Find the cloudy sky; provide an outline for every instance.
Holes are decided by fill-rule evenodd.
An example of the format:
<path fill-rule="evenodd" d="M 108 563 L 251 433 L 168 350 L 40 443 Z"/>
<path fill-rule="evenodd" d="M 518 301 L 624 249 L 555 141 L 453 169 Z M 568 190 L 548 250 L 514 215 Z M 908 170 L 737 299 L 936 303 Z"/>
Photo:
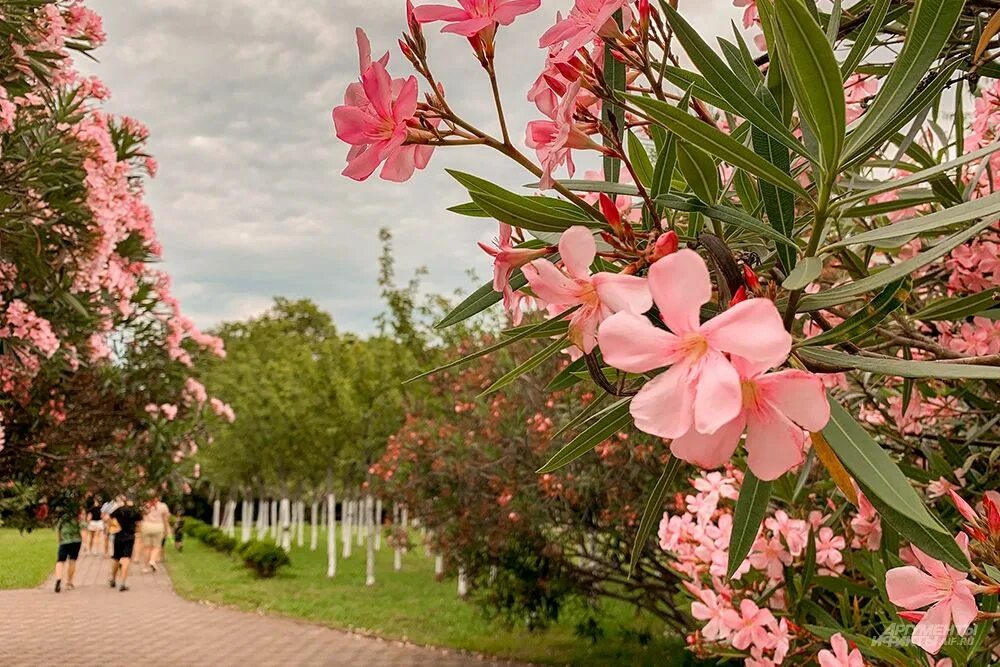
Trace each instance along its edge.
<path fill-rule="evenodd" d="M 526 173 L 483 148 L 438 150 L 429 168 L 401 186 L 373 179 L 359 184 L 340 176 L 346 150 L 335 138 L 329 111 L 342 100 L 344 87 L 358 76 L 354 29 L 360 22 L 369 33 L 376 56 L 393 46 L 390 73 L 408 76 L 407 63 L 393 47 L 404 22 L 403 0 L 91 0 L 87 4 L 103 14 L 109 42 L 97 52 L 98 63 L 83 65 L 86 72 L 101 75 L 113 92 L 109 110 L 139 118 L 151 128 L 150 150 L 160 162 L 160 172 L 148 190 L 164 249 L 165 263 L 186 310 L 202 327 L 263 312 L 274 296 L 309 297 L 331 312 L 340 327 L 364 333 L 381 307 L 376 283 L 379 226 L 393 230 L 400 277 L 405 278 L 421 265 L 429 268 L 425 289 L 444 294 L 469 285 L 466 270 L 473 269 L 485 280 L 490 262 L 474 243 L 494 235 L 494 224 L 449 213 L 443 209 L 468 198 L 443 171 L 444 166 L 470 171 L 513 188 L 529 181 Z M 544 61 L 536 38 L 572 0 L 543 0 L 542 8 L 500 33 L 498 67 L 513 132 L 538 115 L 523 97 Z M 433 66 L 459 113 L 485 127 L 494 126 L 487 83 L 464 38 L 438 34 L 433 26 L 427 30 Z M 688 18 L 707 34 L 729 32 L 729 21 L 740 16 L 729 0 L 700 0 L 680 3 Z"/>

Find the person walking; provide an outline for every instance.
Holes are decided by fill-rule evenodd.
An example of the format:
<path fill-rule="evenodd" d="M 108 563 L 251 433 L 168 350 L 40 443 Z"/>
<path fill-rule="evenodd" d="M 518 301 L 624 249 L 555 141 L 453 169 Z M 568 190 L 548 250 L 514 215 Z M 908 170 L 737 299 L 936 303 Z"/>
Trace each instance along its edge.
<path fill-rule="evenodd" d="M 94 497 L 88 505 L 87 514 L 87 522 L 86 527 L 88 539 L 87 546 L 88 553 L 92 555 L 97 555 L 97 548 L 99 548 L 104 544 L 106 552 L 107 545 L 105 544 L 105 526 L 102 516 L 102 509 L 101 504 L 98 498 Z"/>
<path fill-rule="evenodd" d="M 165 539 L 171 529 L 169 521 L 170 517 L 169 507 L 157 497 L 153 497 L 147 505 L 142 519 L 141 536 L 141 543 L 143 548 L 149 554 L 146 558 L 146 564 L 142 571 L 147 574 L 151 569 L 156 572 Z"/>
<path fill-rule="evenodd" d="M 123 502 L 120 496 L 117 498 L 113 498 L 104 503 L 100 508 L 101 518 L 105 524 L 104 533 L 104 552 L 107 557 L 111 557 L 114 535 L 118 530 L 110 516 Z"/>
<path fill-rule="evenodd" d="M 110 518 L 118 524 L 119 529 L 114 538 L 112 572 L 109 583 L 111 588 L 115 588 L 117 579 L 119 584 L 119 591 L 123 592 L 129 590 L 127 583 L 128 572 L 134 546 L 137 526 L 141 521 L 142 515 L 131 498 L 127 498 L 123 505 L 111 512 Z"/>
<path fill-rule="evenodd" d="M 62 589 L 62 581 L 64 562 L 66 565 L 66 589 L 74 589 L 73 582 L 76 566 L 82 544 L 81 534 L 83 527 L 81 520 L 81 513 L 78 506 L 65 511 L 57 523 L 57 529 L 59 541 L 55 571 L 56 580 L 54 589 L 56 593 L 60 593 Z"/>

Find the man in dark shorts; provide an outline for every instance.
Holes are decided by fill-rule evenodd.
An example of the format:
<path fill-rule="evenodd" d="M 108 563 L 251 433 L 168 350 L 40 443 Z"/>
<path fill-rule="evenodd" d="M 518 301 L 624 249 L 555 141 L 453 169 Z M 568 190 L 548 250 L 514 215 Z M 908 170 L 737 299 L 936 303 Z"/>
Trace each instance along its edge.
<path fill-rule="evenodd" d="M 136 507 L 132 498 L 127 498 L 123 505 L 114 510 L 110 515 L 111 519 L 115 520 L 120 528 L 114 539 L 113 552 L 112 575 L 109 583 L 111 588 L 115 588 L 119 570 L 121 574 L 119 591 L 123 592 L 128 590 L 127 579 L 129 566 L 135 540 L 137 524 L 141 522 L 142 514 Z"/>
<path fill-rule="evenodd" d="M 79 509 L 73 509 L 65 513 L 60 519 L 57 524 L 59 543 L 55 573 L 56 580 L 55 585 L 55 592 L 60 593 L 62 589 L 63 564 L 66 563 L 66 586 L 68 590 L 74 588 L 73 580 L 77 561 L 82 546 L 81 533 L 82 524 L 80 520 Z"/>

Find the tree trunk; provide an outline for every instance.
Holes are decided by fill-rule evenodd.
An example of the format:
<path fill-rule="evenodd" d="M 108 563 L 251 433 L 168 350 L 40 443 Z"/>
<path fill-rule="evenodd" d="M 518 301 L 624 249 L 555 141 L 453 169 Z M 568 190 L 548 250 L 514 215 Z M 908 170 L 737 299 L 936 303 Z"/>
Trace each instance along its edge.
<path fill-rule="evenodd" d="M 282 498 L 280 502 L 280 520 L 281 524 L 280 539 L 280 546 L 288 553 L 291 548 L 291 508 L 289 498 Z"/>
<path fill-rule="evenodd" d="M 404 533 L 407 534 L 409 522 L 408 517 L 408 508 L 405 506 L 403 506 L 401 512 L 401 527 Z M 404 554 L 408 552 L 408 539 L 404 543 L 403 550 Z"/>
<path fill-rule="evenodd" d="M 368 528 L 366 543 L 366 586 L 373 586 L 375 582 L 375 523 L 372 516 L 375 507 L 373 497 L 369 494 L 365 500 L 365 522 Z"/>
<path fill-rule="evenodd" d="M 296 518 L 297 522 L 296 529 L 296 545 L 300 548 L 304 546 L 305 505 L 304 501 L 300 500 L 299 499 L 296 503 Z"/>
<path fill-rule="evenodd" d="M 436 555 L 434 561 L 434 568 L 435 578 L 439 579 L 443 576 L 444 572 L 444 560 L 442 555 Z"/>
<path fill-rule="evenodd" d="M 376 500 L 374 520 L 375 526 L 375 550 L 380 552 L 382 539 L 382 503 L 381 499 Z"/>
<path fill-rule="evenodd" d="M 348 558 L 351 556 L 353 543 L 351 530 L 353 507 L 353 502 L 349 500 L 342 501 L 342 531 L 343 545 L 342 558 Z"/>
<path fill-rule="evenodd" d="M 364 543 L 364 537 L 367 531 L 367 518 L 365 517 L 364 506 L 365 501 L 364 498 L 358 498 L 355 502 L 355 534 L 356 546 L 361 547 Z"/>
<path fill-rule="evenodd" d="M 278 514 L 279 504 L 277 500 L 272 500 L 270 503 L 270 523 L 269 532 L 273 537 L 276 544 L 280 543 L 279 523 Z"/>
<path fill-rule="evenodd" d="M 248 542 L 252 538 L 253 520 L 253 500 L 244 498 L 242 507 L 243 507 L 241 526 L 241 542 Z"/>
<path fill-rule="evenodd" d="M 314 501 L 311 505 L 310 510 L 310 523 L 311 527 L 310 540 L 310 551 L 316 551 L 318 547 L 318 536 L 319 514 L 319 503 Z"/>
<path fill-rule="evenodd" d="M 400 509 L 397 503 L 393 503 L 393 534 L 398 539 L 401 535 L 399 520 L 400 518 Z M 401 562 L 402 550 L 397 541 L 394 551 L 394 571 L 401 571 Z"/>
<path fill-rule="evenodd" d="M 220 524 L 221 501 L 218 499 L 213 500 L 212 524 L 213 528 L 219 528 Z"/>
<path fill-rule="evenodd" d="M 468 585 L 466 577 L 464 568 L 460 567 L 458 573 L 458 579 L 457 586 L 458 596 L 463 598 L 467 596 L 468 590 Z"/>
<path fill-rule="evenodd" d="M 335 495 L 331 493 L 327 495 L 326 503 L 327 533 L 327 542 L 328 560 L 327 577 L 333 578 L 336 573 L 337 558 L 336 549 L 336 502 Z"/>
<path fill-rule="evenodd" d="M 268 502 L 262 497 L 258 499 L 257 518 L 257 539 L 262 540 L 266 537 L 268 526 Z"/>

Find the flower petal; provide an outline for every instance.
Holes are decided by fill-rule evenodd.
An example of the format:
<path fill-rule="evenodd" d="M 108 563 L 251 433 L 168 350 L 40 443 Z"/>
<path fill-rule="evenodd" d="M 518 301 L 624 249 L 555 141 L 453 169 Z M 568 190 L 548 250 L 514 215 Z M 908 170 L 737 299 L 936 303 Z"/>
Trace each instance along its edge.
<path fill-rule="evenodd" d="M 592 352 L 597 343 L 597 330 L 600 319 L 599 309 L 585 305 L 571 315 L 569 327 L 569 340 L 586 354 Z"/>
<path fill-rule="evenodd" d="M 803 461 L 803 448 L 805 437 L 803 430 L 775 410 L 764 414 L 752 413 L 747 416 L 748 423 L 746 445 L 748 456 L 748 466 L 760 480 L 769 481 L 776 479 Z"/>
<path fill-rule="evenodd" d="M 766 364 L 771 367 L 781 364 L 790 353 L 792 337 L 784 328 L 781 317 L 774 303 L 765 298 L 756 298 L 739 303 L 702 325 L 701 332 L 716 349 L 743 357 L 752 362 Z"/>
<path fill-rule="evenodd" d="M 539 8 L 541 4 L 541 0 L 508 0 L 505 2 L 500 2 L 493 13 L 493 18 L 502 25 L 509 25 L 517 16 L 532 12 Z"/>
<path fill-rule="evenodd" d="M 547 303 L 559 306 L 577 304 L 578 300 L 576 283 L 547 260 L 539 259 L 531 262 L 523 267 L 522 271 L 537 296 Z"/>
<path fill-rule="evenodd" d="M 803 428 L 812 432 L 820 431 L 827 425 L 830 415 L 830 408 L 822 380 L 814 374 L 805 371 L 792 369 L 760 376 L 756 381 L 765 399 L 784 415 Z"/>
<path fill-rule="evenodd" d="M 702 358 L 696 371 L 697 375 L 696 386 L 694 390 L 696 395 L 694 409 L 696 430 L 704 434 L 713 433 L 740 413 L 742 406 L 742 394 L 739 375 L 728 360 L 721 354 L 710 349 L 706 356 Z"/>
<path fill-rule="evenodd" d="M 469 18 L 468 12 L 460 8 L 445 5 L 431 4 L 414 7 L 413 14 L 416 20 L 421 23 L 440 21 L 452 22 L 465 20 Z"/>
<path fill-rule="evenodd" d="M 647 318 L 624 311 L 613 315 L 603 322 L 598 333 L 598 339 L 604 360 L 613 367 L 631 373 L 641 373 L 668 365 L 672 359 L 672 353 L 678 339 L 672 334 L 656 327 Z"/>
<path fill-rule="evenodd" d="M 393 104 L 393 118 L 396 122 L 401 124 L 412 117 L 416 111 L 418 92 L 418 84 L 415 76 L 410 76 L 404 82 Z"/>
<path fill-rule="evenodd" d="M 886 591 L 890 601 L 898 607 L 909 610 L 919 609 L 940 600 L 940 594 L 935 585 L 934 578 L 913 565 L 890 569 L 886 574 Z"/>
<path fill-rule="evenodd" d="M 658 376 L 646 384 L 632 400 L 630 408 L 636 427 L 646 433 L 665 438 L 675 438 L 683 435 L 690 429 L 693 419 L 694 392 L 689 380 L 690 370 L 686 364 L 678 364 Z M 621 313 L 613 317 L 621 317 Z"/>
<path fill-rule="evenodd" d="M 671 453 L 686 462 L 708 469 L 719 467 L 730 461 L 738 445 L 745 423 L 742 417 L 737 417 L 711 434 L 700 434 L 693 428 L 683 435 L 673 440 L 670 447 Z"/>
<path fill-rule="evenodd" d="M 590 230 L 586 227 L 577 225 L 569 228 L 562 235 L 559 242 L 559 251 L 567 273 L 572 277 L 581 279 L 590 277 L 590 266 L 593 262 L 596 255 L 596 243 Z"/>
<path fill-rule="evenodd" d="M 601 302 L 614 312 L 625 311 L 640 315 L 649 310 L 653 306 L 646 279 L 635 276 L 601 272 L 592 276 L 592 282 Z"/>
<path fill-rule="evenodd" d="M 391 118 L 390 108 L 392 101 L 392 80 L 385 68 L 379 62 L 374 62 L 361 74 L 361 81 L 365 94 L 375 111 L 383 118 Z"/>
<path fill-rule="evenodd" d="M 915 627 L 911 636 L 911 641 L 915 644 L 931 654 L 937 654 L 943 645 L 949 633 L 950 623 L 949 605 L 942 603 L 938 603 L 931 607 Z"/>
<path fill-rule="evenodd" d="M 495 21 L 489 17 L 478 17 L 452 23 L 442 28 L 441 33 L 453 33 L 468 37 L 472 37 L 481 31 L 494 25 Z"/>
<path fill-rule="evenodd" d="M 659 308 L 662 319 L 673 332 L 679 334 L 687 333 L 698 329 L 700 321 L 699 316 L 701 306 L 710 300 L 712 289 L 708 270 L 704 261 L 694 250 L 682 249 L 655 262 L 649 270 L 649 287 L 653 300 Z"/>
<path fill-rule="evenodd" d="M 951 600 L 950 606 L 952 618 L 957 630 L 958 634 L 964 636 L 969 626 L 976 618 L 978 614 L 978 608 L 973 594 L 971 588 L 972 584 L 969 582 L 957 582 Z"/>

